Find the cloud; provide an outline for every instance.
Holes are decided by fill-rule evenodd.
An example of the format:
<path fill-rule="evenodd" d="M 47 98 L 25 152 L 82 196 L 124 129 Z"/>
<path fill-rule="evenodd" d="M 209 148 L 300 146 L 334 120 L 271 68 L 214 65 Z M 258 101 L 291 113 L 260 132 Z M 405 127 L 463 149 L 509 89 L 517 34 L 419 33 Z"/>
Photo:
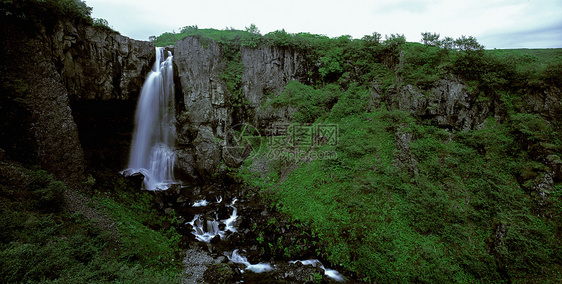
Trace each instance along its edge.
<path fill-rule="evenodd" d="M 562 0 L 469 0 L 459 1 L 437 0 L 379 0 L 375 1 L 363 0 L 326 0 L 322 1 L 304 0 L 269 1 L 257 0 L 209 0 L 205 1 L 183 0 L 87 0 L 87 4 L 93 7 L 93 16 L 107 19 L 110 25 L 123 34 L 137 39 L 146 40 L 149 36 L 178 30 L 186 25 L 197 25 L 201 28 L 213 28 L 222 29 L 226 27 L 241 29 L 253 23 L 257 25 L 263 34 L 284 28 L 289 33 L 307 32 L 335 37 L 342 35 L 350 35 L 357 39 L 376 31 L 384 35 L 397 33 L 405 35 L 408 41 L 418 41 L 422 32 L 434 32 L 456 38 L 462 35 L 474 36 L 488 48 L 500 48 L 525 44 L 531 44 L 535 47 L 562 47 L 557 37 L 561 34 L 555 27 L 560 27 L 558 19 L 562 19 Z M 510 39 L 519 37 L 522 43 L 518 44 Z"/>
<path fill-rule="evenodd" d="M 501 31 L 484 35 L 478 40 L 487 47 L 500 48 L 500 49 L 504 48 L 562 48 L 562 21 L 548 25 L 547 25 L 525 29 L 516 29 L 505 31 Z"/>
<path fill-rule="evenodd" d="M 382 5 L 376 8 L 375 13 L 389 13 L 404 12 L 420 14 L 427 12 L 430 1 L 403 0 L 398 1 L 392 1 L 382 2 Z"/>

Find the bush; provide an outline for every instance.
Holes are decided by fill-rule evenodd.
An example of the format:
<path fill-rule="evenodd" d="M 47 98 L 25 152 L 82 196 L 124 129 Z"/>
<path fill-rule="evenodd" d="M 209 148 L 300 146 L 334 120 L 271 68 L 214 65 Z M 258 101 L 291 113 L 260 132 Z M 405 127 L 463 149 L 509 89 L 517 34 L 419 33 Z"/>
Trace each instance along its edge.
<path fill-rule="evenodd" d="M 55 181 L 52 176 L 43 170 L 32 173 L 30 177 L 31 179 L 27 185 L 27 189 L 30 194 L 29 204 L 32 208 L 46 212 L 56 212 L 60 210 L 64 201 L 64 191 L 66 188 L 64 184 L 60 181 Z"/>
<path fill-rule="evenodd" d="M 176 253 L 178 249 L 179 238 L 174 229 L 164 230 L 162 224 L 170 220 L 175 221 L 174 216 L 162 216 L 152 208 L 150 194 L 146 192 L 130 193 L 123 184 L 116 184 L 115 195 L 106 195 L 103 204 L 109 204 L 110 212 L 116 212 L 115 222 L 123 231 L 123 236 L 112 236 L 106 232 L 102 232 L 79 214 L 69 216 L 62 205 L 65 188 L 62 183 L 53 179 L 51 175 L 42 170 L 31 170 L 4 160 L 0 164 L 0 232 L 0 283 L 90 283 L 113 282 L 140 283 L 177 283 L 178 270 Z M 115 245 L 116 237 L 120 237 L 119 241 L 121 245 Z"/>

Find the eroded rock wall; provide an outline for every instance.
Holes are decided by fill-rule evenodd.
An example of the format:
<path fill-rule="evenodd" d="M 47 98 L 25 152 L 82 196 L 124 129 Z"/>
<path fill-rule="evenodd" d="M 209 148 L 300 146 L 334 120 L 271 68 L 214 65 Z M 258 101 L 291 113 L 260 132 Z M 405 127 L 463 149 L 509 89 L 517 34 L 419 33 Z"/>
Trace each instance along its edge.
<path fill-rule="evenodd" d="M 116 99 L 125 100 L 137 98 L 147 73 L 155 59 L 155 45 L 150 42 L 134 40 L 102 28 L 90 26 L 78 25 L 68 22 L 58 22 L 50 39 L 52 51 L 62 77 L 72 100 L 105 100 Z"/>
<path fill-rule="evenodd" d="M 33 164 L 38 163 L 45 169 L 71 186 L 80 186 L 84 178 L 86 161 L 83 148 L 80 142 L 79 127 L 76 122 L 72 105 L 85 101 L 136 100 L 145 77 L 154 59 L 154 47 L 152 43 L 132 40 L 108 30 L 92 27 L 78 21 L 66 20 L 49 21 L 40 19 L 29 19 L 23 16 L 6 14 L 0 17 L 1 26 L 0 39 L 3 43 L 0 52 L 0 72 L 3 78 L 0 111 L 4 111 L 0 132 L 3 136 L 0 148 L 4 148 L 10 158 Z M 106 110 L 105 115 L 112 115 Z M 88 125 L 83 125 L 85 129 L 87 131 Z"/>
<path fill-rule="evenodd" d="M 307 72 L 302 55 L 292 49 L 261 45 L 257 48 L 241 47 L 241 54 L 242 62 L 245 67 L 242 77 L 242 88 L 243 94 L 250 106 L 255 112 L 254 120 L 252 121 L 253 125 L 262 129 L 266 129 L 274 122 L 285 122 L 290 121 L 294 111 L 289 106 L 277 108 L 273 108 L 269 106 L 265 106 L 267 101 L 279 94 L 291 80 L 306 81 Z"/>
<path fill-rule="evenodd" d="M 412 85 L 406 85 L 390 89 L 387 94 L 381 94 L 377 92 L 375 87 L 375 95 L 379 101 L 382 99 L 390 109 L 395 109 L 407 111 L 419 117 L 433 120 L 435 124 L 443 128 L 465 130 L 472 129 L 482 123 L 490 115 L 494 116 L 501 113 L 499 106 L 496 102 L 487 101 L 483 102 L 477 100 L 475 96 L 469 92 L 468 87 L 459 79 L 451 75 L 449 78 L 438 80 L 430 90 L 421 90 Z M 503 117 L 499 116 L 497 118 L 501 121 Z"/>
<path fill-rule="evenodd" d="M 440 127 L 464 131 L 478 128 L 488 117 L 494 117 L 497 121 L 502 122 L 506 120 L 508 115 L 506 107 L 499 94 L 483 94 L 473 91 L 460 79 L 452 75 L 439 80 L 429 90 L 422 90 L 412 85 L 403 85 L 396 88 L 391 88 L 385 93 L 381 92 L 376 83 L 372 91 L 371 102 L 374 106 L 380 106 L 383 101 L 389 109 L 393 109 L 407 111 L 418 117 L 431 120 Z M 530 91 L 525 94 L 523 105 L 518 106 L 518 111 L 537 114 L 549 121 L 554 122 L 560 121 L 562 108 L 562 91 L 558 88 L 553 86 L 541 91 Z"/>
<path fill-rule="evenodd" d="M 301 56 L 293 50 L 268 46 L 255 48 L 240 47 L 240 58 L 245 70 L 241 75 L 241 89 L 245 115 L 244 120 L 236 116 L 236 112 L 241 110 L 232 104 L 232 94 L 228 93 L 226 83 L 221 75 L 227 65 L 221 46 L 213 40 L 203 45 L 197 38 L 188 37 L 175 44 L 174 62 L 179 79 L 180 86 L 175 86 L 181 91 L 182 103 L 178 117 L 178 152 L 180 171 L 193 178 L 209 176 L 220 171 L 220 165 L 229 160 L 224 154 L 226 132 L 232 124 L 245 123 L 264 129 L 274 121 L 289 121 L 291 116 L 290 110 L 267 108 L 262 107 L 268 99 L 279 94 L 290 80 L 301 80 L 306 74 Z"/>

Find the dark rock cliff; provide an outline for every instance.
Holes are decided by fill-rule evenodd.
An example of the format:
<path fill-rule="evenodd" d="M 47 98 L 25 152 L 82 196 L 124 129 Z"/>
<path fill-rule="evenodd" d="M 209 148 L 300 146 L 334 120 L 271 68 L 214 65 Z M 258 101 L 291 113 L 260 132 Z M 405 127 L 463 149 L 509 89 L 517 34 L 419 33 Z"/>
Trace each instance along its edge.
<path fill-rule="evenodd" d="M 93 27 L 76 20 L 30 19 L 24 15 L 14 15 L 4 12 L 0 17 L 1 26 L 0 39 L 3 43 L 0 49 L 0 73 L 3 79 L 1 89 L 0 108 L 1 118 L 0 131 L 2 138 L 0 145 L 6 152 L 8 157 L 29 164 L 39 163 L 42 167 L 70 185 L 78 185 L 83 180 L 86 163 L 83 144 L 79 141 L 89 140 L 81 134 L 93 131 L 90 120 L 82 116 L 77 120 L 76 115 L 97 113 L 99 117 L 110 117 L 115 114 L 133 112 L 125 109 L 108 108 L 104 101 L 131 101 L 123 107 L 133 109 L 145 75 L 154 59 L 154 47 L 151 43 L 131 40 L 106 29 Z M 102 132 L 115 131 L 110 124 L 105 124 Z M 82 104 L 87 100 L 92 104 Z M 98 148 L 102 145 L 91 145 Z"/>
<path fill-rule="evenodd" d="M 408 111 L 416 116 L 431 120 L 437 125 L 444 128 L 460 130 L 477 129 L 490 115 L 500 122 L 505 121 L 507 113 L 504 102 L 497 96 L 487 94 L 483 100 L 478 92 L 470 91 L 468 86 L 462 80 L 450 74 L 449 77 L 439 80 L 428 90 L 422 90 L 412 85 L 404 85 L 397 88 L 391 88 L 385 94 L 375 85 L 372 91 L 372 99 L 375 106 L 384 101 L 388 108 Z M 560 121 L 560 115 L 562 94 L 561 90 L 554 86 L 542 92 L 531 92 L 526 94 L 525 103 L 522 107 L 522 112 L 535 113 L 540 115 L 549 121 Z"/>
<path fill-rule="evenodd" d="M 58 22 L 50 38 L 51 49 L 62 77 L 72 100 L 105 100 L 118 99 L 123 100 L 134 99 L 138 96 L 146 75 L 150 69 L 155 58 L 154 45 L 149 42 L 134 40 L 106 30 L 90 26 L 77 25 L 67 22 Z"/>
<path fill-rule="evenodd" d="M 190 178 L 207 177 L 221 171 L 221 165 L 235 166 L 225 155 L 226 133 L 233 124 L 246 123 L 266 129 L 268 123 L 290 120 L 291 114 L 289 109 L 262 108 L 269 95 L 275 96 L 280 93 L 289 81 L 302 79 L 306 73 L 303 60 L 296 51 L 268 46 L 262 46 L 255 48 L 240 47 L 241 62 L 244 68 L 241 78 L 241 99 L 246 102 L 244 111 L 247 115 L 242 118 L 237 116 L 238 107 L 232 105 L 232 95 L 228 92 L 226 82 L 221 76 L 227 65 L 221 46 L 212 40 L 205 47 L 197 38 L 189 37 L 175 43 L 174 63 L 179 79 L 178 94 L 182 103 L 178 117 L 178 169 Z"/>

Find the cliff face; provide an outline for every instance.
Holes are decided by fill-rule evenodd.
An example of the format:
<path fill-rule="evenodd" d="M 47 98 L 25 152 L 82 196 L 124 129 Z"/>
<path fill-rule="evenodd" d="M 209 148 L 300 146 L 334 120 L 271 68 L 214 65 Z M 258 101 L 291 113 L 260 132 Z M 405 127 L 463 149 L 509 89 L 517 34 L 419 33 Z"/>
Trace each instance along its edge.
<path fill-rule="evenodd" d="M 5 149 L 9 157 L 28 163 L 40 163 L 42 167 L 70 185 L 78 185 L 83 179 L 86 162 L 79 135 L 80 130 L 73 115 L 77 110 L 70 107 L 86 100 L 131 100 L 134 108 L 134 101 L 140 90 L 145 75 L 149 69 L 154 57 L 154 46 L 150 43 L 134 41 L 107 30 L 86 26 L 81 23 L 64 20 L 46 24 L 21 17 L 2 15 L 0 38 L 3 44 L 0 50 L 0 72 L 3 78 L 0 106 L 2 122 L 0 126 L 3 139 L 0 148 Z"/>
<path fill-rule="evenodd" d="M 66 22 L 58 22 L 55 26 L 52 34 L 50 44 L 54 60 L 68 93 L 74 119 L 78 126 L 81 146 L 84 150 L 86 163 L 89 169 L 97 171 L 118 172 L 126 167 L 133 128 L 134 110 L 144 81 L 151 68 L 155 58 L 155 45 L 149 42 L 133 40 L 105 29 Z"/>
<path fill-rule="evenodd" d="M 433 87 L 427 91 L 423 91 L 411 85 L 407 85 L 396 88 L 391 88 L 387 94 L 382 94 L 380 90 L 375 86 L 372 97 L 376 105 L 383 101 L 391 109 L 407 111 L 417 116 L 433 120 L 435 124 L 445 128 L 465 130 L 473 129 L 483 122 L 490 115 L 496 115 L 496 119 L 502 120 L 501 112 L 498 105 L 487 102 L 478 102 L 474 96 L 470 93 L 467 86 L 457 78 L 451 76 L 450 78 L 444 79 L 437 81 Z"/>
<path fill-rule="evenodd" d="M 257 126 L 264 126 L 268 123 L 281 120 L 288 121 L 291 113 L 284 109 L 262 108 L 269 96 L 280 93 L 290 80 L 298 80 L 304 77 L 303 61 L 298 53 L 290 50 L 267 46 L 262 46 L 255 49 L 240 47 L 241 62 L 244 67 L 240 82 L 242 99 L 245 103 L 243 119 L 239 118 L 240 107 L 232 105 L 232 95 L 227 90 L 227 82 L 220 76 L 228 65 L 220 45 L 212 41 L 204 47 L 197 38 L 189 37 L 176 43 L 174 50 L 174 62 L 180 83 L 177 87 L 182 102 L 178 116 L 178 146 L 179 166 L 187 176 L 194 177 L 198 176 L 206 177 L 218 172 L 222 161 L 235 167 L 235 163 L 230 163 L 224 152 L 226 133 L 231 125 L 244 122 Z"/>
<path fill-rule="evenodd" d="M 437 125 L 444 128 L 463 130 L 477 129 L 490 116 L 500 122 L 505 121 L 507 117 L 506 106 L 500 97 L 488 94 L 483 100 L 479 94 L 470 91 L 467 85 L 459 79 L 451 75 L 449 78 L 438 80 L 430 90 L 423 91 L 412 85 L 407 85 L 389 89 L 387 93 L 381 92 L 377 85 L 373 88 L 371 99 L 376 106 L 383 102 L 391 109 L 407 111 L 417 116 L 432 120 Z M 553 86 L 543 91 L 530 92 L 525 95 L 524 105 L 519 106 L 523 112 L 538 114 L 550 122 L 560 121 L 562 108 L 562 91 L 558 88 Z"/>
<path fill-rule="evenodd" d="M 4 43 L 0 50 L 0 71 L 4 79 L 0 107 L 0 132 L 3 136 L 0 146 L 12 158 L 31 163 L 38 162 L 61 179 L 74 183 L 81 181 L 86 166 L 115 171 L 125 167 L 133 125 L 134 110 L 142 85 L 155 57 L 153 43 L 133 40 L 108 30 L 70 21 L 58 21 L 38 28 L 20 18 L 1 15 L 2 25 L 0 39 Z M 224 166 L 235 167 L 238 163 L 227 156 L 224 149 L 232 142 L 227 133 L 232 125 L 246 123 L 263 130 L 278 122 L 290 122 L 295 110 L 288 106 L 272 107 L 266 103 L 280 93 L 290 80 L 306 81 L 308 77 L 307 63 L 302 55 L 291 49 L 263 45 L 256 48 L 240 47 L 239 59 L 243 69 L 239 77 L 240 98 L 234 98 L 223 75 L 229 64 L 221 45 L 213 41 L 203 44 L 196 38 L 189 37 L 176 43 L 174 50 L 178 132 L 177 169 L 181 177 L 194 179 L 208 177 L 223 170 Z M 383 101 L 388 108 L 404 110 L 433 121 L 441 127 L 462 130 L 478 128 L 490 115 L 502 122 L 507 114 L 500 98 L 482 101 L 458 78 L 451 76 L 438 81 L 428 90 L 421 90 L 411 85 L 401 85 L 383 92 L 373 83 L 371 102 L 364 102 L 379 107 Z M 528 95 L 525 108 L 555 122 L 560 120 L 562 95 L 560 89 L 553 87 L 546 91 Z M 235 99 L 243 101 L 243 106 L 232 104 Z"/>
<path fill-rule="evenodd" d="M 75 25 L 69 22 L 58 22 L 50 38 L 51 49 L 64 82 L 72 100 L 92 99 L 101 100 L 118 99 L 122 100 L 135 99 L 138 95 L 140 89 L 155 57 L 154 45 L 148 42 L 133 40 L 112 32 L 91 26 Z"/>
<path fill-rule="evenodd" d="M 242 47 L 241 52 L 242 62 L 245 67 L 242 77 L 242 88 L 244 96 L 251 107 L 255 112 L 253 124 L 264 129 L 270 126 L 272 122 L 276 122 L 289 121 L 294 111 L 289 106 L 275 109 L 271 107 L 264 107 L 264 104 L 270 99 L 283 91 L 284 87 L 292 80 L 305 81 L 307 74 L 303 58 L 299 53 L 289 49 L 267 46 L 261 46 L 255 49 L 246 47 Z"/>

